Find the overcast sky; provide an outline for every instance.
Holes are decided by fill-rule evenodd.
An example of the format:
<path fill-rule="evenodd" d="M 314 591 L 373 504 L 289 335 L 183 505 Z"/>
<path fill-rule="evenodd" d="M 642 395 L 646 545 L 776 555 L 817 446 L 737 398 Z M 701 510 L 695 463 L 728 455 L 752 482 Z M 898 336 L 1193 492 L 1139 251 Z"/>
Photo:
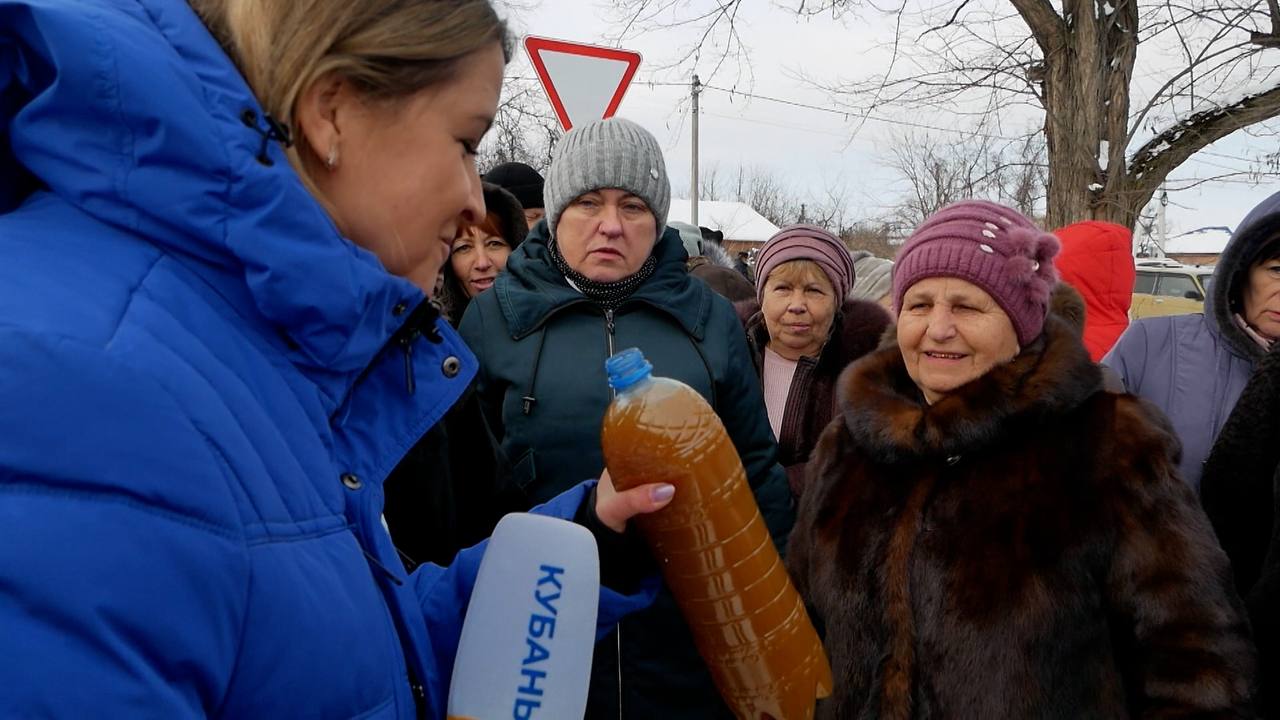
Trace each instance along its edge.
<path fill-rule="evenodd" d="M 857 118 L 708 91 L 701 96 L 700 160 L 704 172 L 716 165 L 726 174 L 740 165 L 765 167 L 800 192 L 821 195 L 822 187 L 845 185 L 852 212 L 873 217 L 895 203 L 904 190 L 884 163 L 887 146 L 894 133 L 905 128 L 894 119 L 947 128 L 971 127 L 968 121 L 938 113 L 887 111 L 889 122 L 869 120 L 859 124 Z M 750 53 L 750 68 L 724 67 L 711 83 L 754 93 L 829 108 L 834 105 L 829 95 L 798 78 L 801 74 L 825 82 L 868 74 L 883 64 L 887 56 L 878 44 L 891 36 L 892 28 L 876 17 L 803 19 L 762 0 L 743 6 L 737 26 Z M 673 188 L 679 194 L 687 193 L 691 167 L 688 74 L 660 70 L 695 39 L 690 31 L 674 31 L 630 37 L 622 46 L 642 53 L 645 59 L 618 113 L 648 127 L 663 144 Z M 523 0 L 523 6 L 509 11 L 515 32 L 604 45 L 619 29 L 605 5 L 573 0 Z M 1250 208 L 1280 188 L 1273 180 L 1261 185 L 1216 183 L 1170 193 L 1169 222 L 1171 233 L 1215 225 L 1235 226 Z M 1172 177 L 1187 179 L 1221 174 L 1224 167 L 1240 168 L 1243 164 L 1228 157 L 1251 157 L 1274 150 L 1275 139 L 1257 139 L 1237 132 L 1185 164 Z M 533 77 L 522 47 L 508 70 L 509 74 Z M 1009 125 L 1036 126 L 1041 122 L 1024 111 L 1011 111 Z M 710 65 L 698 69 L 705 83 Z"/>

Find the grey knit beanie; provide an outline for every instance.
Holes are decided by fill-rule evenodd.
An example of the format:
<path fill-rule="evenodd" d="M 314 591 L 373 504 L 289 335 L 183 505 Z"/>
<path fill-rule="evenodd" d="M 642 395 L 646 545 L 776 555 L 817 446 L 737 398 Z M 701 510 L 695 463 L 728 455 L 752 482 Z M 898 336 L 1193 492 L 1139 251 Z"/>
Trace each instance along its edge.
<path fill-rule="evenodd" d="M 613 188 L 627 191 L 643 199 L 655 217 L 658 239 L 662 236 L 666 226 L 671 193 L 663 154 L 656 138 L 641 126 L 631 121 L 614 117 L 574 127 L 558 142 L 544 184 L 544 203 L 549 231 L 554 239 L 560 215 L 573 200 L 590 191 Z"/>
<path fill-rule="evenodd" d="M 854 255 L 854 265 L 856 273 L 856 279 L 850 293 L 850 297 L 854 299 L 876 302 L 892 292 L 892 277 L 893 261 L 877 257 L 866 251 L 861 251 Z"/>

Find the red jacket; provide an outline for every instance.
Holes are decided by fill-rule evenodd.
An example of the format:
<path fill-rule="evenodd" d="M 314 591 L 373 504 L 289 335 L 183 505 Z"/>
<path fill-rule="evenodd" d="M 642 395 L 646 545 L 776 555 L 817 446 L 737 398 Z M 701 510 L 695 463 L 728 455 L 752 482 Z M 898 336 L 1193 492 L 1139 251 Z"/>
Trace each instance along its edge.
<path fill-rule="evenodd" d="M 1084 342 L 1093 360 L 1099 362 L 1127 327 L 1135 277 L 1131 231 L 1120 225 L 1099 221 L 1086 221 L 1068 225 L 1054 232 L 1062 242 L 1062 249 L 1055 262 L 1064 282 L 1072 286 L 1084 297 L 1087 307 Z"/>

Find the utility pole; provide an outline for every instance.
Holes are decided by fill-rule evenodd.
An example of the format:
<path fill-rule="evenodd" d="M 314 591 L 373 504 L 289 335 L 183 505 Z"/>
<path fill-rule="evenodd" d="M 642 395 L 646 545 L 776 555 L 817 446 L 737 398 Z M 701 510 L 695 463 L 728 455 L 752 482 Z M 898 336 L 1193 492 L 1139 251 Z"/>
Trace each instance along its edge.
<path fill-rule="evenodd" d="M 690 202 L 691 210 L 690 214 L 691 224 L 698 227 L 699 173 L 699 105 L 700 83 L 698 76 L 694 74 L 692 81 L 692 161 Z"/>
<path fill-rule="evenodd" d="M 1158 231 L 1159 237 L 1158 253 L 1157 257 L 1165 257 L 1165 249 L 1167 245 L 1167 236 L 1166 209 L 1169 201 L 1167 192 L 1162 182 L 1160 190 L 1159 201 L 1157 212 Z"/>

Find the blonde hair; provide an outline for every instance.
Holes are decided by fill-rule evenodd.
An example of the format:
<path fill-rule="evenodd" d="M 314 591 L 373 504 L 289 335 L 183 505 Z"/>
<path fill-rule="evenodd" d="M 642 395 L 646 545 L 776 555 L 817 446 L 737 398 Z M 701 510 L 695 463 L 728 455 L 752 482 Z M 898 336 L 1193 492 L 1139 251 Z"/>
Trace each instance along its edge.
<path fill-rule="evenodd" d="M 799 286 L 811 281 L 818 281 L 833 297 L 836 291 L 829 277 L 819 264 L 811 260 L 797 259 L 782 263 L 773 268 L 765 280 L 766 288 L 770 282 L 776 280 L 787 282 L 793 286 Z"/>
<path fill-rule="evenodd" d="M 320 156 L 304 139 L 294 113 L 299 97 L 318 79 L 332 73 L 344 78 L 373 100 L 395 101 L 451 78 L 459 59 L 494 42 L 501 42 L 505 59 L 510 60 L 510 40 L 506 26 L 487 0 L 189 0 L 191 5 L 242 72 L 266 112 L 290 129 L 294 143 L 286 152 L 290 161 L 314 194 L 316 189 L 309 176 L 310 169 L 318 167 Z"/>

